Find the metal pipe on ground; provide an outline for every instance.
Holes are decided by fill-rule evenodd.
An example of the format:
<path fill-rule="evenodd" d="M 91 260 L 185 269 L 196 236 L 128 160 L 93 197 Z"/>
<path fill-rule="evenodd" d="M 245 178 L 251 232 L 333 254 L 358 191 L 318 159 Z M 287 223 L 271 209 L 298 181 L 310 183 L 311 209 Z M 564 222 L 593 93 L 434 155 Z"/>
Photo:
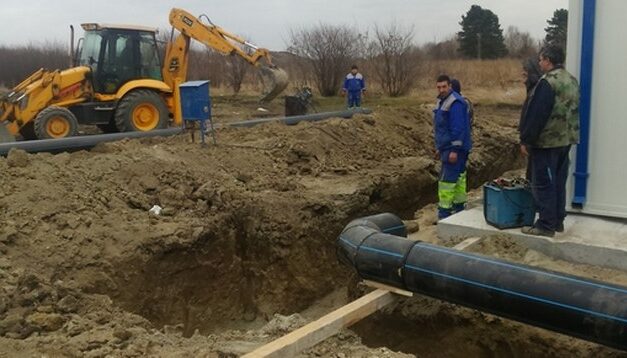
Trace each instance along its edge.
<path fill-rule="evenodd" d="M 229 127 L 250 127 L 264 123 L 275 122 L 282 122 L 289 125 L 293 125 L 303 121 L 318 121 L 334 117 L 343 118 L 350 118 L 355 114 L 369 114 L 373 112 L 367 108 L 341 111 L 318 113 L 303 115 L 284 117 L 261 118 L 218 125 L 218 128 Z"/>
<path fill-rule="evenodd" d="M 0 156 L 6 156 L 12 148 L 21 149 L 29 153 L 46 152 L 56 153 L 59 152 L 86 149 L 90 149 L 100 143 L 127 139 L 166 136 L 170 136 L 180 134 L 185 131 L 181 128 L 173 128 L 154 130 L 146 132 L 127 132 L 107 134 L 80 136 L 56 139 L 21 141 L 4 143 L 0 143 Z M 368 109 L 357 109 L 351 110 L 319 113 L 304 115 L 284 117 L 263 118 L 216 125 L 216 128 L 233 127 L 250 127 L 264 123 L 275 122 L 282 122 L 288 125 L 293 125 L 303 121 L 318 121 L 334 117 L 345 118 L 350 118 L 355 114 L 361 113 L 366 114 L 373 113 Z"/>
<path fill-rule="evenodd" d="M 338 239 L 338 256 L 341 261 L 354 267 L 361 277 L 461 305 L 619 349 L 627 351 L 627 287 L 612 284 L 488 257 L 459 251 L 406 239 L 403 230 L 398 228 L 401 221 L 396 215 L 386 213 L 353 221 L 347 226 Z"/>
<path fill-rule="evenodd" d="M 128 132 L 105 134 L 80 136 L 56 139 L 35 140 L 4 143 L 0 143 L 0 155 L 6 156 L 12 148 L 21 149 L 29 153 L 46 152 L 55 153 L 65 151 L 88 149 L 92 148 L 100 143 L 120 140 L 125 139 L 142 138 L 164 136 L 172 136 L 183 132 L 181 128 L 171 128 L 167 129 L 162 129 L 145 132 Z"/>

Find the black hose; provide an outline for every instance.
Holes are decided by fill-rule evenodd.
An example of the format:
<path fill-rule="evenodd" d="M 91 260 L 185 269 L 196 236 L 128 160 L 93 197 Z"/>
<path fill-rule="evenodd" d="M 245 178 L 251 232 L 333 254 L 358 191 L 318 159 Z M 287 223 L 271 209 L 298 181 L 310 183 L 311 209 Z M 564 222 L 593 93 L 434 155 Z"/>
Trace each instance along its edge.
<path fill-rule="evenodd" d="M 386 233 L 401 220 L 391 214 L 380 214 L 374 219 L 368 217 L 350 222 L 338 239 L 338 254 L 341 261 L 354 267 L 361 277 L 491 313 L 497 315 L 623 350 L 627 350 L 627 287 L 607 283 L 460 251 L 411 240 Z"/>
<path fill-rule="evenodd" d="M 143 132 L 137 131 L 94 135 L 78 136 L 65 138 L 23 141 L 4 143 L 0 144 L 0 155 L 6 156 L 12 148 L 21 149 L 30 153 L 45 152 L 58 153 L 56 152 L 79 150 L 92 148 L 100 143 L 120 140 L 128 138 L 141 138 L 163 136 L 170 136 L 182 133 L 182 128 L 171 128 L 167 129 L 162 129 Z"/>

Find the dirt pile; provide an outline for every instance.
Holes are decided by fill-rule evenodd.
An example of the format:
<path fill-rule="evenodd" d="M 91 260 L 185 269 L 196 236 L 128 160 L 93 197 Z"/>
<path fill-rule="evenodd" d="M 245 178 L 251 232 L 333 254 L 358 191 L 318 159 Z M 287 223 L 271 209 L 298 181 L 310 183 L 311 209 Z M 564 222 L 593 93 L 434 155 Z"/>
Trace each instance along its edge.
<path fill-rule="evenodd" d="M 382 108 L 373 115 L 288 126 L 274 124 L 248 129 L 229 129 L 218 132 L 218 147 L 201 148 L 186 136 L 106 143 L 89 152 L 28 155 L 17 151 L 0 161 L 0 287 L 0 355 L 52 353 L 81 356 L 157 354 L 162 355 L 218 355 L 224 344 L 243 348 L 231 342 L 242 340 L 251 345 L 272 339 L 265 331 L 237 331 L 259 328 L 277 313 L 290 315 L 347 282 L 346 271 L 336 263 L 334 239 L 343 226 L 353 217 L 389 210 L 410 218 L 415 208 L 435 199 L 436 163 L 431 156 L 430 111 L 425 105 L 404 108 Z M 516 164 L 514 127 L 481 120 L 474 131 L 478 139 L 471 166 L 471 182 L 477 183 Z M 511 116 L 512 109 L 477 108 L 488 115 Z M 163 208 L 160 216 L 148 213 L 155 204 Z"/>

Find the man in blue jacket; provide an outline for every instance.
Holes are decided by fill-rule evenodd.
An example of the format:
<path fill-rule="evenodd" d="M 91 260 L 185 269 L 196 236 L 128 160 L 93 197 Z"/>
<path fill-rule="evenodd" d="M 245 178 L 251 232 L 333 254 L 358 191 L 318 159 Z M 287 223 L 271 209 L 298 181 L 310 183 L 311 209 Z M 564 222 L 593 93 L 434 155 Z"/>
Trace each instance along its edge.
<path fill-rule="evenodd" d="M 358 72 L 358 65 L 352 65 L 350 73 L 346 76 L 343 86 L 342 90 L 343 94 L 347 94 L 348 102 L 348 108 L 359 107 L 361 106 L 361 99 L 362 93 L 364 93 L 366 89 L 365 85 L 365 81 L 362 74 Z"/>
<path fill-rule="evenodd" d="M 438 98 L 434 112 L 434 133 L 437 157 L 441 162 L 441 171 L 438 186 L 439 203 L 438 208 L 438 218 L 443 219 L 455 212 L 464 210 L 467 199 L 466 192 L 466 166 L 468 155 L 472 147 L 470 124 L 467 105 L 462 96 L 452 90 L 450 77 L 446 75 L 439 75 L 436 85 L 438 93 Z"/>

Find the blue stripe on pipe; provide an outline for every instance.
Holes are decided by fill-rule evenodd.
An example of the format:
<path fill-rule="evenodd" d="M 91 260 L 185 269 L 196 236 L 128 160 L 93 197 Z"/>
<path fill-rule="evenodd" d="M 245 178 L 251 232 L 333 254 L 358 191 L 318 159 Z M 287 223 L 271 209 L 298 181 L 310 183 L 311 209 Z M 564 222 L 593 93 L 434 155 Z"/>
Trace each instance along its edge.
<path fill-rule="evenodd" d="M 341 241 L 356 249 L 362 249 L 366 251 L 374 252 L 386 255 L 400 258 L 404 258 L 404 255 L 399 254 L 394 252 L 378 249 L 362 245 L 358 247 L 358 246 L 352 243 L 346 239 L 340 236 L 340 241 Z"/>
<path fill-rule="evenodd" d="M 518 292 L 496 287 L 489 285 L 441 273 L 409 265 L 405 265 L 405 267 L 415 271 L 422 272 L 466 283 L 480 287 L 528 299 L 572 310 L 589 314 L 600 317 L 617 321 L 623 323 L 627 323 L 627 319 L 603 313 L 581 308 L 574 306 L 538 297 Z"/>
<path fill-rule="evenodd" d="M 627 295 L 627 290 L 605 285 L 563 276 L 543 271 L 523 267 L 492 260 L 467 254 L 453 250 L 449 250 L 417 243 L 416 246 L 420 246 L 422 248 L 434 251 L 476 260 L 493 264 L 504 267 L 533 273 L 577 283 L 605 289 L 622 293 Z"/>
<path fill-rule="evenodd" d="M 399 229 L 403 228 L 406 226 L 404 225 L 400 225 L 393 227 L 385 229 L 381 231 L 385 233 L 389 232 Z"/>
<path fill-rule="evenodd" d="M 358 249 L 358 246 L 349 241 L 343 237 L 340 236 L 340 241 L 341 241 L 356 249 L 357 247 Z"/>
<path fill-rule="evenodd" d="M 374 252 L 386 255 L 400 258 L 404 258 L 404 255 L 384 250 L 372 248 L 373 247 L 363 246 L 363 245 L 359 248 L 368 251 Z"/>

